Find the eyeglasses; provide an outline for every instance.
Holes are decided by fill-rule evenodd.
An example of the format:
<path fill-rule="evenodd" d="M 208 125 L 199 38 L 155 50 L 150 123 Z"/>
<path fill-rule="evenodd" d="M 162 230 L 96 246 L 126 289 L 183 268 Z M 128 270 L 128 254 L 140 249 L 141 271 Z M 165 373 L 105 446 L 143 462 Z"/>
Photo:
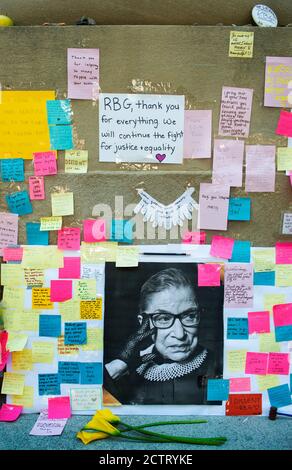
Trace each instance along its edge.
<path fill-rule="evenodd" d="M 200 314 L 198 310 L 190 310 L 177 315 L 166 312 L 154 313 L 148 313 L 144 312 L 144 316 L 150 317 L 153 324 L 156 328 L 162 329 L 166 329 L 171 327 L 174 323 L 177 318 L 178 318 L 183 326 L 188 327 L 195 327 L 199 325 L 200 319 Z"/>

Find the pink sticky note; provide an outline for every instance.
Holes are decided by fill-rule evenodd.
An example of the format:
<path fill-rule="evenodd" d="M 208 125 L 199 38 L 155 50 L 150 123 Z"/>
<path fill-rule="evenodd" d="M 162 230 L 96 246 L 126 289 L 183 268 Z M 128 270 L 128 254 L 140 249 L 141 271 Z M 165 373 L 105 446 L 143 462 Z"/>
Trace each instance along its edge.
<path fill-rule="evenodd" d="M 253 268 L 252 264 L 246 263 L 229 263 L 225 264 L 224 271 L 224 304 L 225 308 L 240 308 L 253 307 Z"/>
<path fill-rule="evenodd" d="M 0 421 L 4 422 L 9 422 L 16 421 L 22 412 L 23 406 L 17 405 L 3 404 L 0 410 Z"/>
<path fill-rule="evenodd" d="M 72 297 L 72 280 L 51 280 L 50 289 L 50 298 L 51 302 L 63 302 L 71 299 Z"/>
<path fill-rule="evenodd" d="M 200 206 L 198 227 L 201 229 L 218 230 L 227 230 L 227 220 L 229 205 L 229 201 L 230 187 L 228 186 L 217 185 L 208 183 L 201 183 L 200 185 L 199 208 Z"/>
<path fill-rule="evenodd" d="M 80 279 L 81 271 L 81 261 L 80 257 L 64 257 L 64 266 L 63 268 L 59 268 L 59 278 L 62 279 Z"/>
<path fill-rule="evenodd" d="M 278 353 L 272 352 L 274 353 L 269 353 L 268 369 L 267 372 L 269 374 L 284 375 L 288 375 L 289 373 L 289 354 L 287 353 Z"/>
<path fill-rule="evenodd" d="M 242 187 L 242 171 L 243 167 L 244 145 L 244 141 L 239 140 L 215 139 L 214 144 L 213 170 L 212 177 L 212 183 L 220 185 L 238 187 Z"/>
<path fill-rule="evenodd" d="M 50 398 L 48 400 L 48 419 L 59 419 L 70 418 L 71 416 L 71 412 L 70 397 L 68 396 L 64 396 L 60 397 Z"/>
<path fill-rule="evenodd" d="M 41 176 L 52 175 L 57 174 L 57 168 L 56 151 L 49 151 L 47 152 L 39 152 L 33 153 L 34 157 L 34 175 L 37 176 Z"/>
<path fill-rule="evenodd" d="M 229 381 L 229 390 L 231 393 L 234 392 L 250 392 L 251 390 L 251 382 L 250 377 L 245 377 L 241 378 L 230 378 Z"/>
<path fill-rule="evenodd" d="M 285 304 L 273 305 L 273 311 L 274 323 L 275 327 L 292 325 L 292 303 L 289 303 Z"/>
<path fill-rule="evenodd" d="M 211 158 L 211 143 L 212 121 L 212 110 L 186 110 L 184 114 L 184 158 Z"/>
<path fill-rule="evenodd" d="M 198 286 L 202 287 L 203 286 L 220 286 L 220 275 L 221 265 L 219 264 L 213 264 L 209 263 L 211 264 L 198 264 Z"/>
<path fill-rule="evenodd" d="M 31 200 L 44 200 L 45 198 L 44 177 L 42 176 L 33 176 L 29 177 L 29 195 Z"/>
<path fill-rule="evenodd" d="M 276 242 L 276 264 L 292 264 L 292 242 Z"/>
<path fill-rule="evenodd" d="M 10 245 L 17 245 L 18 235 L 18 215 L 12 213 L 0 212 L 0 256 L 4 255 L 3 254 L 3 248 L 7 247 Z"/>
<path fill-rule="evenodd" d="M 67 53 L 68 92 L 67 97 L 75 99 L 96 100 L 98 99 L 99 91 L 99 49 L 78 48 L 68 48 Z"/>
<path fill-rule="evenodd" d="M 23 248 L 21 247 L 7 247 L 3 249 L 3 261 L 22 261 L 23 253 Z"/>
<path fill-rule="evenodd" d="M 219 124 L 219 136 L 226 136 L 241 137 L 245 138 L 248 137 L 249 133 L 250 122 L 252 103 L 253 89 L 246 88 L 226 87 L 224 85 L 222 89 L 221 106 Z"/>
<path fill-rule="evenodd" d="M 281 110 L 280 112 L 280 116 L 278 122 L 276 130 L 276 134 L 281 135 L 288 137 L 292 137 L 292 113 L 285 111 Z"/>
<path fill-rule="evenodd" d="M 62 250 L 79 250 L 80 248 L 80 228 L 70 227 L 64 227 L 64 228 L 58 231 L 58 248 Z"/>
<path fill-rule="evenodd" d="M 267 375 L 268 359 L 269 354 L 267 353 L 247 352 L 246 357 L 246 361 L 245 374 Z"/>
<path fill-rule="evenodd" d="M 248 332 L 249 334 L 258 333 L 269 333 L 270 331 L 270 315 L 269 311 L 259 311 L 257 312 L 248 312 Z"/>
<path fill-rule="evenodd" d="M 206 242 L 206 232 L 190 232 L 188 231 L 184 233 L 182 239 L 182 243 L 193 244 L 205 244 Z"/>
<path fill-rule="evenodd" d="M 246 175 L 245 188 L 246 192 L 275 192 L 275 173 L 276 175 L 275 163 L 276 147 L 273 145 L 246 145 Z"/>
<path fill-rule="evenodd" d="M 232 258 L 232 254 L 234 243 L 234 239 L 221 236 L 214 236 L 212 239 L 210 252 L 211 256 L 217 257 L 225 259 L 230 259 Z"/>
<path fill-rule="evenodd" d="M 106 223 L 104 219 L 97 219 L 99 220 L 93 219 L 88 219 L 83 221 L 84 241 L 89 243 L 93 242 L 97 242 L 106 241 Z"/>
<path fill-rule="evenodd" d="M 289 91 L 288 84 L 292 79 L 292 57 L 278 57 L 274 56 L 272 57 L 266 57 L 265 80 L 265 89 L 264 106 L 277 107 L 291 107 L 291 102 L 289 103 L 288 99 Z"/>
<path fill-rule="evenodd" d="M 8 332 L 4 331 L 0 331 L 0 349 L 1 353 L 0 364 L 0 372 L 5 368 L 9 355 L 9 351 L 7 351 L 6 346 L 8 339 Z"/>

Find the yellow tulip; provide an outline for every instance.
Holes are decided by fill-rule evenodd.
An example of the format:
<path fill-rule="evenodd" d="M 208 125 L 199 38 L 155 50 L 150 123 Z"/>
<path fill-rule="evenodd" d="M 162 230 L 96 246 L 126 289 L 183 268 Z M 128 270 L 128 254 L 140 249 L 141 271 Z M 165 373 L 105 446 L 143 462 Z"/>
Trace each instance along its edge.
<path fill-rule="evenodd" d="M 120 418 L 112 413 L 111 410 L 107 409 L 102 409 L 104 410 L 98 410 L 95 416 L 97 415 L 101 417 L 110 423 L 114 424 L 120 422 Z"/>

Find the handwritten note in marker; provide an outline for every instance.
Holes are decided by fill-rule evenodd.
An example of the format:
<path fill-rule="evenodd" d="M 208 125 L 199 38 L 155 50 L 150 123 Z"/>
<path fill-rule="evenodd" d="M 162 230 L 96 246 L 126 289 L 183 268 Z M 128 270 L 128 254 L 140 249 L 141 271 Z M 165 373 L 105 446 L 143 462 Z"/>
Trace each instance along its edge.
<path fill-rule="evenodd" d="M 85 219 L 87 220 L 83 220 L 83 233 L 84 241 L 90 243 L 100 241 L 105 241 L 106 239 L 106 221 L 103 219 Z"/>
<path fill-rule="evenodd" d="M 291 395 L 288 384 L 283 384 L 278 386 L 270 388 L 267 390 L 271 406 L 278 408 L 284 407 L 292 404 L 291 397 Z"/>
<path fill-rule="evenodd" d="M 79 257 L 64 257 L 64 267 L 59 269 L 59 278 L 62 279 L 80 279 L 81 271 L 81 258 Z"/>
<path fill-rule="evenodd" d="M 79 250 L 80 248 L 80 228 L 70 227 L 64 227 L 63 229 L 58 231 L 58 248 L 61 250 Z"/>
<path fill-rule="evenodd" d="M 284 353 L 270 352 L 269 354 L 268 367 L 267 373 L 269 374 L 284 375 L 288 375 L 289 373 L 289 369 L 290 365 L 289 360 L 289 355 L 288 353 Z"/>
<path fill-rule="evenodd" d="M 82 300 L 95 300 L 96 298 L 96 281 L 93 279 L 81 279 L 76 281 L 75 282 L 75 295 L 77 299 Z"/>
<path fill-rule="evenodd" d="M 61 334 L 61 315 L 45 315 L 41 314 L 39 318 L 39 336 L 56 337 L 60 336 Z"/>
<path fill-rule="evenodd" d="M 182 243 L 193 244 L 205 244 L 206 242 L 206 232 L 190 232 L 188 231 L 184 233 L 182 239 Z"/>
<path fill-rule="evenodd" d="M 253 272 L 252 265 L 247 263 L 233 263 L 231 264 L 226 264 L 225 267 L 224 283 L 225 281 L 224 290 L 224 304 L 225 308 L 238 308 L 253 307 Z"/>
<path fill-rule="evenodd" d="M 251 199 L 249 198 L 230 198 L 229 203 L 228 220 L 248 221 L 250 220 L 251 204 Z"/>
<path fill-rule="evenodd" d="M 243 377 L 241 378 L 231 378 L 229 379 L 230 387 L 230 392 L 250 392 L 251 390 L 251 382 L 250 377 Z"/>
<path fill-rule="evenodd" d="M 275 284 L 278 287 L 291 287 L 292 285 L 292 266 L 291 264 L 287 265 L 281 264 L 277 264 L 275 270 L 276 273 Z"/>
<path fill-rule="evenodd" d="M 247 352 L 246 359 L 245 375 L 246 374 L 266 375 L 267 371 L 268 363 L 268 356 L 270 356 L 266 353 L 261 353 Z"/>
<path fill-rule="evenodd" d="M 12 405 L 4 403 L 3 403 L 1 408 L 0 411 L 0 422 L 12 422 L 17 420 L 21 413 L 24 406 Z"/>
<path fill-rule="evenodd" d="M 29 214 L 33 212 L 33 210 L 29 197 L 28 193 L 25 189 L 24 191 L 21 191 L 10 194 L 7 194 L 5 197 L 7 205 L 9 209 L 12 213 L 17 214 L 20 216 Z"/>
<path fill-rule="evenodd" d="M 68 98 L 91 100 L 97 100 L 99 95 L 99 49 L 77 48 L 68 48 L 67 52 L 68 80 Z"/>
<path fill-rule="evenodd" d="M 30 176 L 29 179 L 29 195 L 31 200 L 44 200 L 45 198 L 44 177 L 42 176 Z"/>
<path fill-rule="evenodd" d="M 70 125 L 64 125 L 62 126 L 49 126 L 50 140 L 50 146 L 52 150 L 65 150 L 74 148 L 72 126 Z"/>
<path fill-rule="evenodd" d="M 275 192 L 275 159 L 276 147 L 272 145 L 246 145 L 246 177 L 245 188 L 246 192 Z"/>
<path fill-rule="evenodd" d="M 87 324 L 83 322 L 73 322 L 69 323 L 65 322 L 65 326 L 64 343 L 66 345 L 79 345 L 86 344 L 87 340 Z"/>
<path fill-rule="evenodd" d="M 248 339 L 248 319 L 246 318 L 230 317 L 227 320 L 227 339 L 244 340 Z"/>
<path fill-rule="evenodd" d="M 262 415 L 262 394 L 230 394 L 227 402 L 226 403 L 226 415 L 229 416 Z"/>
<path fill-rule="evenodd" d="M 276 130 L 276 134 L 281 135 L 288 137 L 292 137 L 292 113 L 285 111 L 281 110 L 279 119 Z"/>
<path fill-rule="evenodd" d="M 27 222 L 26 225 L 26 230 L 27 244 L 30 245 L 41 245 L 45 246 L 49 244 L 49 235 L 48 231 L 41 230 L 41 223 L 35 222 Z"/>
<path fill-rule="evenodd" d="M 253 89 L 245 88 L 228 87 L 222 86 L 221 107 L 219 125 L 219 129 L 218 134 L 221 136 L 229 136 L 246 138 L 249 134 L 250 121 L 253 95 Z"/>
<path fill-rule="evenodd" d="M 289 90 L 288 85 L 292 78 L 292 57 L 274 57 L 266 57 L 265 80 L 265 91 L 264 106 L 277 107 L 289 107 L 292 105 L 288 101 Z"/>
<path fill-rule="evenodd" d="M 236 187 L 242 187 L 242 173 L 244 150 L 244 141 L 238 140 L 215 139 L 214 144 L 213 170 L 212 177 L 212 183 L 217 184 Z"/>
<path fill-rule="evenodd" d="M 59 374 L 54 373 L 52 374 L 39 374 L 38 377 L 38 388 L 39 394 L 40 396 L 47 395 L 60 395 L 61 391 L 60 390 L 60 381 Z"/>
<path fill-rule="evenodd" d="M 213 264 L 209 263 L 209 264 L 205 263 L 207 264 L 198 264 L 198 285 L 199 287 L 204 286 L 220 286 L 220 275 L 221 265 L 219 264 Z"/>
<path fill-rule="evenodd" d="M 71 105 L 70 100 L 49 100 L 46 102 L 48 121 L 48 125 L 63 125 L 70 124 L 72 120 L 72 116 Z"/>
<path fill-rule="evenodd" d="M 80 363 L 81 380 L 81 384 L 101 384 L 102 382 L 102 375 L 103 377 L 102 368 L 102 364 L 100 363 L 96 363 L 92 362 L 94 363 Z"/>
<path fill-rule="evenodd" d="M 229 380 L 223 379 L 208 379 L 207 386 L 207 401 L 219 401 L 226 400 L 228 399 L 229 391 Z"/>
<path fill-rule="evenodd" d="M 277 170 L 280 171 L 288 171 L 292 170 L 292 147 L 278 147 L 277 150 Z"/>
<path fill-rule="evenodd" d="M 37 176 L 44 176 L 57 174 L 57 152 L 53 151 L 50 151 L 46 152 L 37 152 L 33 154 L 34 156 L 34 175 Z"/>
<path fill-rule="evenodd" d="M 2 394 L 17 395 L 22 395 L 24 387 L 25 379 L 25 375 L 21 374 L 8 372 L 4 372 L 3 379 L 3 381 L 1 391 Z"/>
<path fill-rule="evenodd" d="M 253 249 L 252 254 L 252 258 L 254 266 L 254 271 L 257 272 L 265 272 L 274 271 L 275 269 L 275 249 L 273 248 L 266 248 L 262 249 Z"/>
<path fill-rule="evenodd" d="M 117 252 L 116 255 L 116 267 L 120 268 L 131 267 L 138 267 L 139 261 L 139 247 L 137 246 L 118 246 Z"/>
<path fill-rule="evenodd" d="M 234 244 L 234 239 L 220 236 L 214 236 L 212 239 L 211 248 L 210 252 L 211 256 L 217 257 L 225 259 L 229 259 L 232 257 L 232 253 Z"/>
<path fill-rule="evenodd" d="M 50 296 L 51 302 L 63 302 L 71 299 L 72 297 L 72 280 L 51 280 L 50 289 Z"/>
<path fill-rule="evenodd" d="M 247 350 L 230 350 L 232 351 L 227 351 L 227 367 L 230 372 L 244 372 L 246 362 L 246 358 Z"/>
<path fill-rule="evenodd" d="M 200 229 L 219 230 L 227 230 L 227 220 L 229 201 L 230 187 L 228 186 L 216 185 L 208 183 L 200 183 L 200 189 L 199 204 L 200 208 L 198 226 Z"/>
<path fill-rule="evenodd" d="M 86 150 L 66 150 L 65 153 L 65 173 L 72 174 L 82 174 L 87 173 L 88 165 L 88 151 Z"/>
<path fill-rule="evenodd" d="M 36 436 L 57 436 L 61 435 L 67 422 L 67 419 L 57 419 L 53 420 L 48 418 L 48 414 L 47 410 L 43 410 L 40 414 L 37 420 L 29 434 Z"/>
<path fill-rule="evenodd" d="M 13 159 L 2 159 L 0 163 L 1 171 L 1 177 L 3 182 L 20 182 L 24 181 L 24 160 L 21 158 L 17 158 Z"/>
<path fill-rule="evenodd" d="M 73 192 L 67 192 L 65 193 L 52 193 L 51 195 L 52 211 L 52 215 L 55 216 L 60 216 L 73 215 L 74 213 L 74 205 Z"/>
<path fill-rule="evenodd" d="M 248 312 L 248 326 L 249 334 L 258 333 L 269 333 L 270 331 L 270 315 L 269 311 L 260 311 L 258 312 Z"/>
<path fill-rule="evenodd" d="M 38 287 L 43 287 L 44 283 L 44 271 L 45 270 L 24 268 L 24 278 L 27 288 Z"/>
<path fill-rule="evenodd" d="M 41 232 L 46 231 L 53 231 L 60 230 L 62 226 L 62 217 L 56 216 L 54 217 L 41 217 L 40 219 L 41 221 L 40 226 L 40 230 Z"/>
<path fill-rule="evenodd" d="M 53 304 L 50 300 L 50 288 L 32 288 L 32 308 L 35 309 L 42 309 L 46 310 L 49 309 L 53 309 Z"/>
<path fill-rule="evenodd" d="M 100 320 L 102 319 L 102 298 L 96 298 L 96 300 L 92 301 L 80 301 L 80 317 L 81 319 Z"/>
<path fill-rule="evenodd" d="M 239 262 L 237 263 L 250 263 L 250 258 L 251 244 L 249 241 L 245 241 L 235 240 L 232 252 L 232 257 L 229 261 L 233 263 Z"/>
<path fill-rule="evenodd" d="M 80 381 L 80 367 L 79 362 L 75 362 L 67 361 L 65 362 L 61 361 L 59 362 L 58 363 L 58 371 L 60 378 L 61 383 L 73 383 L 78 384 Z"/>
<path fill-rule="evenodd" d="M 276 264 L 292 264 L 292 242 L 276 242 Z"/>
<path fill-rule="evenodd" d="M 18 238 L 18 215 L 4 212 L 0 212 L 0 256 L 4 255 L 2 250 L 10 245 L 16 245 Z"/>
<path fill-rule="evenodd" d="M 70 397 L 66 396 L 50 398 L 48 400 L 48 419 L 59 419 L 70 418 L 71 414 Z"/>
<path fill-rule="evenodd" d="M 274 305 L 273 307 L 273 311 L 274 323 L 275 327 L 292 325 L 292 303 L 288 303 L 286 304 Z"/>
<path fill-rule="evenodd" d="M 101 400 L 102 394 L 101 386 L 96 388 L 73 388 L 70 390 L 71 400 L 71 405 L 72 411 L 99 410 L 102 406 Z"/>
<path fill-rule="evenodd" d="M 211 143 L 212 121 L 212 110 L 185 110 L 184 117 L 184 158 L 211 158 Z"/>
<path fill-rule="evenodd" d="M 252 58 L 253 54 L 254 32 L 240 31 L 230 31 L 229 53 L 229 57 Z"/>

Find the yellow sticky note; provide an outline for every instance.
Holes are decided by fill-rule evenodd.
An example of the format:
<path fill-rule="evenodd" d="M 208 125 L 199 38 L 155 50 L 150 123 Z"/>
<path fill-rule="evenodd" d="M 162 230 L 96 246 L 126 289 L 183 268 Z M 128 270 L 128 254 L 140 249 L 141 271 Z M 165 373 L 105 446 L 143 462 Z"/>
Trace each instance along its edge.
<path fill-rule="evenodd" d="M 4 372 L 3 379 L 3 381 L 1 391 L 2 394 L 9 394 L 22 395 L 24 390 L 25 376 L 21 374 L 16 373 Z"/>
<path fill-rule="evenodd" d="M 137 267 L 139 263 L 139 247 L 137 246 L 118 246 L 116 254 L 116 267 Z"/>
<path fill-rule="evenodd" d="M 44 283 L 44 270 L 38 269 L 23 268 L 25 283 L 28 288 L 33 287 L 42 287 Z"/>
<path fill-rule="evenodd" d="M 47 100 L 55 100 L 55 91 L 1 91 L 0 120 L 0 158 L 14 158 L 33 159 L 33 152 L 47 151 L 50 147 L 50 143 L 46 104 Z"/>
<path fill-rule="evenodd" d="M 285 294 L 264 294 L 263 300 L 264 306 L 264 310 L 267 311 L 267 310 L 271 313 L 273 313 L 273 306 L 276 305 L 284 303 L 286 303 L 286 298 Z"/>
<path fill-rule="evenodd" d="M 22 406 L 25 408 L 33 408 L 34 398 L 34 387 L 30 386 L 24 386 L 24 388 L 23 395 L 12 395 L 11 398 L 13 404 Z"/>
<path fill-rule="evenodd" d="M 94 279 L 81 279 L 75 281 L 75 298 L 81 300 L 95 300 L 96 298 L 96 280 Z"/>
<path fill-rule="evenodd" d="M 81 257 L 82 263 L 87 263 L 91 264 L 100 263 L 104 263 L 105 261 L 112 262 L 116 262 L 116 253 L 118 245 L 118 242 L 107 242 L 89 243 L 81 242 Z"/>
<path fill-rule="evenodd" d="M 263 272 L 274 271 L 275 269 L 275 248 L 264 248 L 266 249 L 252 250 L 252 258 L 254 265 L 254 271 L 257 272 Z"/>
<path fill-rule="evenodd" d="M 24 289 L 22 288 L 7 286 L 4 287 L 3 296 L 3 306 L 17 309 L 22 310 L 24 302 Z"/>
<path fill-rule="evenodd" d="M 74 213 L 74 205 L 73 192 L 68 192 L 64 193 L 51 193 L 52 215 L 55 216 L 62 216 L 73 215 Z"/>
<path fill-rule="evenodd" d="M 275 340 L 275 336 L 274 332 L 270 332 L 272 333 L 264 333 L 259 335 L 259 351 L 262 352 L 280 352 L 280 345 Z"/>
<path fill-rule="evenodd" d="M 103 348 L 103 329 L 99 328 L 88 328 L 87 331 L 87 344 L 82 345 L 80 346 L 83 351 L 87 351 L 102 350 Z"/>
<path fill-rule="evenodd" d="M 82 319 L 101 320 L 102 318 L 102 298 L 96 298 L 95 300 L 89 301 L 80 301 L 80 318 Z"/>
<path fill-rule="evenodd" d="M 259 375 L 256 377 L 258 386 L 259 392 L 261 392 L 268 389 L 269 388 L 274 387 L 280 385 L 279 377 L 276 375 Z"/>
<path fill-rule="evenodd" d="M 69 300 L 64 302 L 60 302 L 59 305 L 59 311 L 62 316 L 62 321 L 65 322 L 75 321 L 80 320 L 80 301 L 71 299 Z"/>
<path fill-rule="evenodd" d="M 57 217 L 51 216 L 53 217 L 41 217 L 40 220 L 41 225 L 40 226 L 40 231 L 53 231 L 60 230 L 62 227 L 62 217 Z"/>
<path fill-rule="evenodd" d="M 35 310 L 31 309 L 32 310 L 23 310 L 20 316 L 19 317 L 19 326 L 21 331 L 38 331 L 39 329 L 39 317 L 40 311 Z"/>
<path fill-rule="evenodd" d="M 23 349 L 25 350 L 21 351 L 12 352 L 12 369 L 15 370 L 32 370 L 33 366 L 32 361 L 32 350 L 28 349 Z"/>
<path fill-rule="evenodd" d="M 64 336 L 59 336 L 57 339 L 58 354 L 61 355 L 78 355 L 79 351 L 79 349 L 77 345 L 65 345 L 64 342 Z"/>
<path fill-rule="evenodd" d="M 17 331 L 20 329 L 19 320 L 20 314 L 18 310 L 16 310 L 8 308 L 2 308 L 1 311 L 3 322 L 4 329 L 8 331 L 9 332 L 13 331 Z"/>
<path fill-rule="evenodd" d="M 277 170 L 280 171 L 287 171 L 292 170 L 292 147 L 280 147 L 278 148 L 277 149 Z"/>
<path fill-rule="evenodd" d="M 275 285 L 278 287 L 288 287 L 292 286 L 292 265 L 283 265 L 277 264 L 276 266 L 275 273 L 276 271 L 275 280 Z"/>
<path fill-rule="evenodd" d="M 54 343 L 52 342 L 39 342 L 36 341 L 32 342 L 32 362 L 35 363 L 43 363 L 52 364 L 56 347 Z"/>
<path fill-rule="evenodd" d="M 247 350 L 233 350 L 227 352 L 227 366 L 230 372 L 244 372 L 245 370 L 246 356 Z"/>
<path fill-rule="evenodd" d="M 54 304 L 50 300 L 50 288 L 32 288 L 32 308 L 35 309 L 45 310 L 54 308 Z"/>
<path fill-rule="evenodd" d="M 88 163 L 88 151 L 86 150 L 66 150 L 65 153 L 65 173 L 76 174 L 80 174 L 87 173 Z"/>
<path fill-rule="evenodd" d="M 24 286 L 24 279 L 23 270 L 19 264 L 1 264 L 1 284 L 4 286 L 8 286 L 15 287 Z"/>
<path fill-rule="evenodd" d="M 28 337 L 29 336 L 19 333 L 10 332 L 8 336 L 7 347 L 7 348 L 10 352 L 17 351 L 22 351 L 27 343 Z"/>
<path fill-rule="evenodd" d="M 63 267 L 64 263 L 62 251 L 58 250 L 57 246 L 44 246 L 40 247 L 36 246 L 23 246 L 23 256 L 21 264 L 23 268 L 48 269 L 53 268 L 51 269 L 59 268 Z"/>
<path fill-rule="evenodd" d="M 253 54 L 254 32 L 232 31 L 230 33 L 229 53 L 229 57 L 253 58 Z"/>

